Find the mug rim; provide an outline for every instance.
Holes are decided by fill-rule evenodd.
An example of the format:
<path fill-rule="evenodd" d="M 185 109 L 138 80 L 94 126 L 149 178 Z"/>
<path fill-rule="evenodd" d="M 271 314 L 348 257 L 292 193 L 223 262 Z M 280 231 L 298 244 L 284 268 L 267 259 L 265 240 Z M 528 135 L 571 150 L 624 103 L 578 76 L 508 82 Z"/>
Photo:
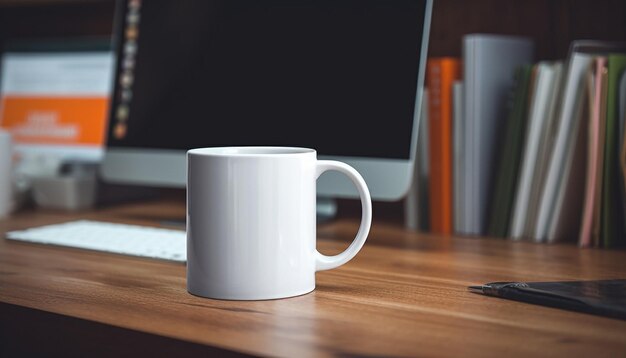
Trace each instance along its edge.
<path fill-rule="evenodd" d="M 294 156 L 306 154 L 315 154 L 316 150 L 310 148 L 300 147 L 278 146 L 226 146 L 222 147 L 204 147 L 191 149 L 187 151 L 187 155 L 215 156 L 216 157 L 266 157 L 289 156 Z"/>

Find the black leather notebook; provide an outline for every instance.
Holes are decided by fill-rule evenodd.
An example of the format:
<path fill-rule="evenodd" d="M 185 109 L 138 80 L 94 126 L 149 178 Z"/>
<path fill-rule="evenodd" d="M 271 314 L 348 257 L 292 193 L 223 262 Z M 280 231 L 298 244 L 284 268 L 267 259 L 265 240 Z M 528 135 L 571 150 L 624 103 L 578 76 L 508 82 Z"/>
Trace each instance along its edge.
<path fill-rule="evenodd" d="M 571 310 L 626 320 L 626 280 L 622 279 L 615 280 L 575 281 L 547 282 L 498 282 L 490 283 L 480 286 L 471 286 L 467 288 L 472 292 L 535 304 Z"/>

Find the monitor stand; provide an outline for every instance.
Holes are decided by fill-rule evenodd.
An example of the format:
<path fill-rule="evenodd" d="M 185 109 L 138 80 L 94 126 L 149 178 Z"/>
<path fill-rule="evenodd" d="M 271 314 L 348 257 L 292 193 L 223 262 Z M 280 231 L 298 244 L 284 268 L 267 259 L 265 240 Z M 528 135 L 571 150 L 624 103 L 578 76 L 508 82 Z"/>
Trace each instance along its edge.
<path fill-rule="evenodd" d="M 316 211 L 317 223 L 321 223 L 329 221 L 335 218 L 337 213 L 337 203 L 335 199 L 328 197 L 321 197 L 317 197 Z"/>

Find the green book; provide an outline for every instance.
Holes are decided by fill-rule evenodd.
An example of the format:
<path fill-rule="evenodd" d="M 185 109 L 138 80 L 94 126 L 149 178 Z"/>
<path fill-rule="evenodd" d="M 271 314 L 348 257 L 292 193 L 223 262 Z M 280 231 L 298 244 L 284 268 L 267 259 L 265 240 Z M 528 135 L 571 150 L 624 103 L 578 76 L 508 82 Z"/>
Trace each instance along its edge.
<path fill-rule="evenodd" d="M 619 155 L 618 140 L 619 136 L 618 129 L 618 95 L 619 81 L 626 68 L 626 54 L 612 54 L 608 56 L 608 79 L 606 125 L 606 133 L 604 155 L 604 168 L 602 188 L 601 229 L 601 241 L 603 246 L 607 248 L 624 245 L 624 235 L 621 223 L 623 204 L 620 199 L 619 190 Z"/>
<path fill-rule="evenodd" d="M 494 179 L 495 185 L 492 198 L 489 223 L 487 232 L 489 236 L 503 237 L 507 235 L 517 182 L 526 125 L 529 91 L 533 65 L 524 65 L 517 69 L 515 75 L 515 86 L 510 107 L 504 128 L 497 168 Z"/>

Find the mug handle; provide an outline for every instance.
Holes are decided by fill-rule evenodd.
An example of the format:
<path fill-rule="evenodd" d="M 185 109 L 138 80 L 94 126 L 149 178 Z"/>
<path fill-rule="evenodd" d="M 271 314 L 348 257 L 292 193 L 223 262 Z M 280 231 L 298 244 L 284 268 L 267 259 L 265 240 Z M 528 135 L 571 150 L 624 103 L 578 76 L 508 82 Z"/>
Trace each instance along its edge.
<path fill-rule="evenodd" d="M 346 250 L 339 254 L 332 256 L 323 255 L 316 250 L 316 271 L 329 270 L 340 266 L 351 260 L 360 250 L 365 242 L 370 230 L 372 219 L 372 204 L 369 190 L 363 178 L 355 169 L 348 165 L 338 161 L 322 160 L 318 160 L 316 168 L 316 180 L 323 173 L 329 170 L 335 170 L 344 174 L 354 183 L 360 195 L 362 210 L 362 215 L 360 227 L 354 240 Z"/>

